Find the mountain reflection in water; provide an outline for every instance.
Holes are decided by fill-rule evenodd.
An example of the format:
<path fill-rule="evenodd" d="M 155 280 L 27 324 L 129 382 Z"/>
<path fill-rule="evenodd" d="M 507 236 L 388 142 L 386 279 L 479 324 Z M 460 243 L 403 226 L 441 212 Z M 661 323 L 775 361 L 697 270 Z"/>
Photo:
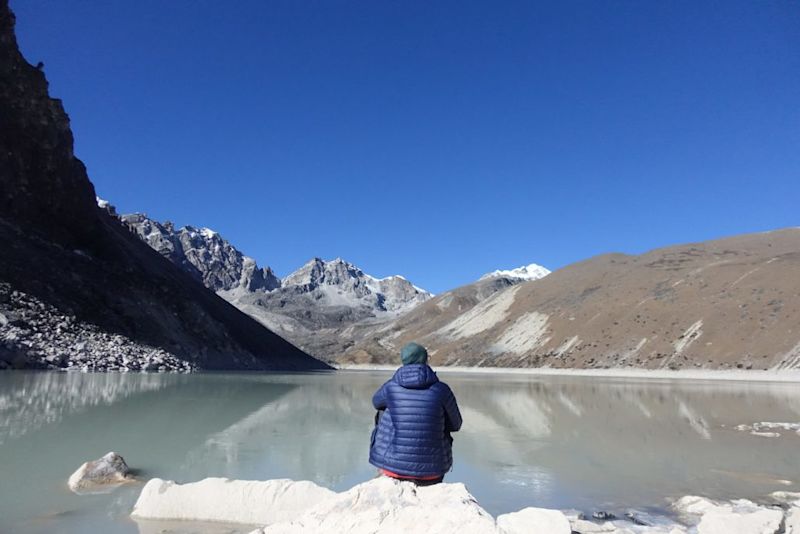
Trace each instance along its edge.
<path fill-rule="evenodd" d="M 4 485 L 0 492 L 0 527 L 14 526 L 13 532 L 81 531 L 91 527 L 111 532 L 136 532 L 135 524 L 126 519 L 139 488 L 124 488 L 107 496 L 77 497 L 65 490 L 66 477 L 83 462 L 115 449 L 146 478 L 157 476 L 184 482 L 214 476 L 249 479 L 287 478 L 307 479 L 340 491 L 376 475 L 367 461 L 369 434 L 373 424 L 372 393 L 391 373 L 345 371 L 315 374 L 213 374 L 175 375 L 38 373 L 0 373 L 0 448 Z M 485 508 L 495 515 L 529 506 L 582 509 L 666 506 L 667 499 L 690 493 L 722 498 L 757 498 L 776 490 L 799 490 L 800 468 L 795 457 L 800 435 L 787 431 L 777 438 L 756 437 L 733 427 L 760 421 L 800 422 L 800 393 L 795 384 L 593 378 L 479 373 L 457 373 L 439 372 L 455 391 L 465 420 L 462 431 L 455 435 L 455 466 L 445 480 L 464 482 Z"/>

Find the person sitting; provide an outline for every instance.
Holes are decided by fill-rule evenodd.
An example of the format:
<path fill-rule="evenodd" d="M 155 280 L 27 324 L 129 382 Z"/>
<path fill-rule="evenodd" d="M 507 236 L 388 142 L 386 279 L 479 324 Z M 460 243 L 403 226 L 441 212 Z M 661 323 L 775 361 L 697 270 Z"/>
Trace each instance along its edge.
<path fill-rule="evenodd" d="M 451 433 L 460 430 L 462 419 L 455 396 L 447 384 L 439 380 L 436 374 L 427 363 L 428 357 L 426 349 L 417 343 L 408 343 L 401 351 L 402 365 L 391 378 L 376 391 L 372 400 L 373 406 L 378 410 L 377 423 L 371 435 L 369 462 L 378 469 L 381 474 L 394 478 L 413 481 L 423 485 L 440 483 L 453 464 Z"/>

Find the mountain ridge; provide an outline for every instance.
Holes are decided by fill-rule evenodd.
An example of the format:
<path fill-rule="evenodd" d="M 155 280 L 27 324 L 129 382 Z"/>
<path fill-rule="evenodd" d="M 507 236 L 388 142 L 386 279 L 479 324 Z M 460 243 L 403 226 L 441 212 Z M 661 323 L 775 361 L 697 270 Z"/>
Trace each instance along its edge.
<path fill-rule="evenodd" d="M 432 297 L 430 293 L 416 286 L 399 274 L 378 279 L 341 258 L 326 260 L 314 257 L 284 278 L 278 278 L 269 267 L 260 268 L 255 260 L 245 255 L 218 233 L 210 229 L 191 226 L 177 228 L 169 222 L 161 223 L 141 214 L 116 215 L 116 210 L 106 201 L 100 201 L 108 213 L 116 216 L 145 243 L 211 290 L 267 327 L 315 356 L 330 360 L 335 359 L 344 347 L 352 343 L 360 328 L 372 323 L 386 321 L 409 310 Z"/>
<path fill-rule="evenodd" d="M 217 369 L 324 369 L 328 367 L 275 334 L 212 293 L 153 250 L 97 204 L 95 191 L 82 162 L 74 154 L 70 123 L 61 101 L 50 97 L 44 71 L 29 64 L 20 53 L 14 31 L 15 19 L 6 0 L 0 0 L 0 116 L 4 125 L 0 132 L 0 240 L 5 246 L 0 261 L 0 367 L 76 367 L 140 369 L 153 365 L 183 370 L 185 362 L 190 368 Z M 106 361 L 116 343 L 142 346 L 141 357 L 132 362 Z"/>
<path fill-rule="evenodd" d="M 796 282 L 800 267 L 800 229 L 789 228 L 762 233 L 748 234 L 704 242 L 658 248 L 640 255 L 604 254 L 566 266 L 542 278 L 499 289 L 482 300 L 470 297 L 487 279 L 437 296 L 348 349 L 340 361 L 351 363 L 392 363 L 401 344 L 413 340 L 428 345 L 434 364 L 515 367 L 604 368 L 608 367 L 746 369 L 794 368 L 800 366 L 800 289 Z"/>

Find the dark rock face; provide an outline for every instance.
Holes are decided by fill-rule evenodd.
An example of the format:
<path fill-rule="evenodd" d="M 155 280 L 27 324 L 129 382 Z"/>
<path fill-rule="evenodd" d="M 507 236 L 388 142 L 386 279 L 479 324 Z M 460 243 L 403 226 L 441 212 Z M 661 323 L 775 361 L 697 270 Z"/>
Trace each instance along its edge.
<path fill-rule="evenodd" d="M 73 155 L 73 141 L 68 118 L 60 102 L 49 97 L 44 73 L 27 63 L 18 50 L 14 30 L 14 18 L 6 0 L 0 0 L 0 244 L 0 282 L 32 299 L 73 318 L 76 323 L 94 325 L 101 330 L 165 352 L 186 361 L 192 367 L 212 369 L 303 369 L 327 367 L 257 323 L 211 292 L 145 244 L 122 223 L 96 205 L 94 189 L 81 162 Z M 3 352 L 17 354 L 27 348 L 6 342 Z M 71 338 L 58 336 L 51 344 L 69 344 Z"/>
<path fill-rule="evenodd" d="M 94 203 L 94 188 L 86 177 L 84 165 L 73 155 L 73 140 L 68 119 L 60 100 L 47 97 L 48 85 L 43 72 L 27 63 L 18 50 L 14 30 L 15 19 L 8 6 L 7 0 L 1 0 L 0 5 L 0 106 L 0 176 L 2 183 L 0 198 L 0 215 L 24 225 L 35 225 L 40 232 L 60 242 L 78 246 L 93 239 L 92 230 L 98 219 Z"/>

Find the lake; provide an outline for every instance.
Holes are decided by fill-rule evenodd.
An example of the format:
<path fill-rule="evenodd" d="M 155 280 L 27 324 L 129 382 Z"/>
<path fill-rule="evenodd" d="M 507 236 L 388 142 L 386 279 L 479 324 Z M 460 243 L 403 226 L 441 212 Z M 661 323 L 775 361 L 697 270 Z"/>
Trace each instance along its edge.
<path fill-rule="evenodd" d="M 142 479 L 157 477 L 188 483 L 211 475 L 245 479 L 302 478 L 341 491 L 376 475 L 367 461 L 369 437 L 373 423 L 372 392 L 392 374 L 387 371 L 339 371 L 313 374 L 93 374 L 46 372 L 1 372 L 0 381 L 0 533 L 77 532 L 138 533 L 140 527 L 128 517 L 141 485 L 126 486 L 104 495 L 75 496 L 66 488 L 67 477 L 83 463 L 113 450 L 121 454 Z M 800 434 L 782 430 L 779 437 L 762 437 L 733 428 L 761 421 L 800 422 L 800 388 L 792 383 L 546 376 L 507 373 L 455 373 L 445 370 L 438 373 L 456 392 L 464 420 L 463 430 L 454 436 L 454 467 L 445 480 L 464 482 L 483 507 L 494 515 L 532 506 L 583 510 L 665 509 L 669 499 L 692 493 L 715 498 L 761 498 L 775 490 L 800 491 Z M 230 532 L 230 528 L 193 524 L 178 526 L 177 531 Z"/>

